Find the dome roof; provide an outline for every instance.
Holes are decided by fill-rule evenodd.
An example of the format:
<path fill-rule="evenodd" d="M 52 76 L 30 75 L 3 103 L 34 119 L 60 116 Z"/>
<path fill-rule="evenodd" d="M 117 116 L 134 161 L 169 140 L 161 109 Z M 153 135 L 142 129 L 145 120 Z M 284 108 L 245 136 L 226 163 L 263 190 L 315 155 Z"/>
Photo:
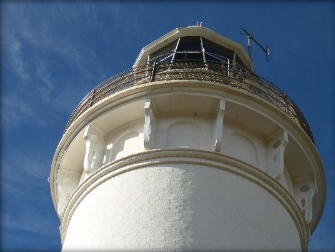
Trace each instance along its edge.
<path fill-rule="evenodd" d="M 247 54 L 241 45 L 227 38 L 222 36 L 207 28 L 199 26 L 192 26 L 184 28 L 177 28 L 168 33 L 144 47 L 142 49 L 133 66 L 136 67 L 148 61 L 151 61 L 155 58 L 159 58 L 159 60 L 168 59 L 172 61 L 174 60 L 187 59 L 195 60 L 195 59 L 211 61 L 224 61 L 231 60 L 249 69 L 252 69 L 252 63 Z M 163 55 L 166 57 L 158 57 Z"/>

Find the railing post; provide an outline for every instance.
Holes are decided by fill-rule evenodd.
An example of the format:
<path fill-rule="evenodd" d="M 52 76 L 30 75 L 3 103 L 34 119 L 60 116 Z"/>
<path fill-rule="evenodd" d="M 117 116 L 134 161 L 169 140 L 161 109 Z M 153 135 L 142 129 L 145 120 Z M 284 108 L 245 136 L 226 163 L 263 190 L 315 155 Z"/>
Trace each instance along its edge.
<path fill-rule="evenodd" d="M 230 61 L 228 58 L 227 65 L 227 76 L 230 77 L 231 77 L 230 68 Z"/>
<path fill-rule="evenodd" d="M 150 79 L 150 81 L 151 83 L 154 79 L 155 72 L 156 68 L 156 62 L 154 62 L 152 71 Z"/>
<path fill-rule="evenodd" d="M 90 98 L 90 107 L 92 107 L 94 101 L 94 97 L 96 92 L 96 90 L 94 87 L 93 92 Z"/>
<path fill-rule="evenodd" d="M 285 108 L 285 112 L 288 113 L 288 107 L 287 100 L 287 96 L 288 95 L 284 94 L 284 98 Z"/>

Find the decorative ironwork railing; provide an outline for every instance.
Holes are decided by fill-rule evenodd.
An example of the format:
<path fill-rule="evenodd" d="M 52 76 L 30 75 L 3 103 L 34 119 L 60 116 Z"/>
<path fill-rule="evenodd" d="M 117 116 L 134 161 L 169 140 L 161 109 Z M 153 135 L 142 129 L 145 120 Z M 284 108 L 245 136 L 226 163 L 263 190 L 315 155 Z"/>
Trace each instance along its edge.
<path fill-rule="evenodd" d="M 255 74 L 249 70 L 235 63 L 223 62 L 207 62 L 191 60 L 182 60 L 184 61 L 164 62 L 154 63 L 149 65 L 145 64 L 122 72 L 110 78 L 103 82 L 88 93 L 75 109 L 70 118 L 66 126 L 65 131 L 69 128 L 72 123 L 83 113 L 99 101 L 119 91 L 135 86 L 141 85 L 149 82 L 169 80 L 186 80 L 209 81 L 225 85 L 254 94 L 268 101 L 284 112 L 297 124 L 303 129 L 314 143 L 314 139 L 309 126 L 303 114 L 297 106 L 286 94 L 273 84 L 261 77 Z"/>

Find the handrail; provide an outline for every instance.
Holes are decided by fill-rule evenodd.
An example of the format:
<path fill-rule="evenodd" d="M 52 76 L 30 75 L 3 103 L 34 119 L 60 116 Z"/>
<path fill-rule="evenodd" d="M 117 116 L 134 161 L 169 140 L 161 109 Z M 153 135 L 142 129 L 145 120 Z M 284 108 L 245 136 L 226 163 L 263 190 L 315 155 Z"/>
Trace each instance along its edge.
<path fill-rule="evenodd" d="M 314 139 L 310 128 L 303 114 L 294 102 L 282 91 L 272 83 L 252 72 L 248 69 L 235 63 L 223 62 L 204 62 L 192 60 L 186 60 L 178 61 L 174 60 L 173 62 L 160 62 L 149 65 L 145 64 L 136 67 L 122 72 L 108 79 L 100 84 L 87 94 L 81 102 L 77 106 L 70 117 L 68 122 L 65 128 L 65 132 L 78 117 L 99 101 L 119 91 L 135 86 L 150 82 L 168 80 L 187 80 L 210 81 L 228 86 L 254 94 L 268 101 L 284 112 L 297 124 L 302 128 L 314 143 Z"/>

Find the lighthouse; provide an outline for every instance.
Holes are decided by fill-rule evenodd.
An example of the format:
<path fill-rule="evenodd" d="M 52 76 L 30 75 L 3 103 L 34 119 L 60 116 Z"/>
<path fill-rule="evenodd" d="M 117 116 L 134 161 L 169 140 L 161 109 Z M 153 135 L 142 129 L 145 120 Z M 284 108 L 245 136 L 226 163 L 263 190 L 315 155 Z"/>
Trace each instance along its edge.
<path fill-rule="evenodd" d="M 198 251 L 308 251 L 308 242 L 320 219 L 325 201 L 325 180 L 323 168 L 310 128 L 303 114 L 289 96 L 273 84 L 254 73 L 252 61 L 241 45 L 201 25 L 182 28 L 177 28 L 144 47 L 139 54 L 132 68 L 110 78 L 93 89 L 77 106 L 71 116 L 55 152 L 51 167 L 50 184 L 52 200 L 61 224 L 60 229 L 63 251 Z"/>

